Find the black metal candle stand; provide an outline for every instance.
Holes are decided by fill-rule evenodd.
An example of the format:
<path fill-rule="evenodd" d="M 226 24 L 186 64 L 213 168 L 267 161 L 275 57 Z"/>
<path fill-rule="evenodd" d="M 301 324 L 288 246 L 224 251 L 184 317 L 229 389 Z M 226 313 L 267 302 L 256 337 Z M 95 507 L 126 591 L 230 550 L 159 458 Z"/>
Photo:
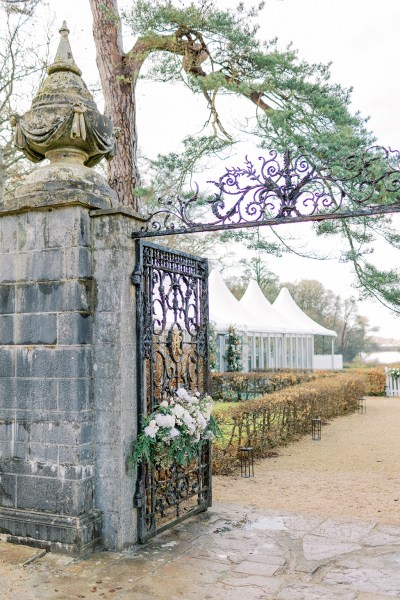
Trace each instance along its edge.
<path fill-rule="evenodd" d="M 313 418 L 312 419 L 312 440 L 319 441 L 321 440 L 321 420 L 319 417 L 315 417 Z"/>
<path fill-rule="evenodd" d="M 249 447 L 240 447 L 239 452 L 241 472 L 241 477 L 247 478 L 254 477 L 254 452 L 252 447 L 248 446 Z"/>

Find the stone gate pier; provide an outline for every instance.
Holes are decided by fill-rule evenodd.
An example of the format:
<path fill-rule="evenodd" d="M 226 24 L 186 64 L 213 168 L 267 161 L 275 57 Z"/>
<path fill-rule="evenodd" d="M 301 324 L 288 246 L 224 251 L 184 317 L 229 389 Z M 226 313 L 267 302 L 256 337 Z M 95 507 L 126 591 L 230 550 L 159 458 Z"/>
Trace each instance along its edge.
<path fill-rule="evenodd" d="M 48 159 L 48 164 L 35 169 L 15 193 L 0 201 L 0 536 L 4 539 L 77 555 L 90 551 L 97 544 L 110 549 L 121 549 L 136 542 L 136 516 L 133 508 L 134 482 L 127 460 L 136 425 L 134 287 L 129 283 L 135 260 L 131 231 L 141 222 L 138 215 L 119 209 L 115 194 L 93 168 L 103 157 L 112 158 L 115 142 L 111 121 L 99 113 L 74 61 L 68 39 L 68 30 L 64 24 L 56 57 L 27 114 L 13 119 L 16 145 L 34 162 Z"/>

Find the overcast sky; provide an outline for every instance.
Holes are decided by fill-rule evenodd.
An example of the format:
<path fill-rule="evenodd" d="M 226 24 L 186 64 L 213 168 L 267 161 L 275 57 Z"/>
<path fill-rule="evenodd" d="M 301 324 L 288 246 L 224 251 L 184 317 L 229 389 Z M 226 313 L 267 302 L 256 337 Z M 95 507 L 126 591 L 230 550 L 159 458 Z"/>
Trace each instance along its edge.
<path fill-rule="evenodd" d="M 278 37 L 281 47 L 292 41 L 300 56 L 311 62 L 332 62 L 332 80 L 346 87 L 353 87 L 353 108 L 370 117 L 369 125 L 381 144 L 400 149 L 400 38 L 398 32 L 400 20 L 400 0 L 337 0 L 333 1 L 308 0 L 267 0 L 261 22 L 263 39 Z M 151 155 L 176 149 L 183 134 L 188 133 L 194 112 L 200 125 L 203 117 L 202 101 L 191 101 L 188 94 L 178 94 L 177 90 L 143 83 L 139 90 L 139 122 L 140 146 L 145 154 Z M 54 11 L 56 28 L 66 18 L 71 32 L 70 39 L 77 64 L 83 71 L 83 76 L 87 83 L 94 83 L 97 79 L 94 50 L 91 35 L 91 18 L 88 0 L 49 0 L 50 8 Z M 271 267 L 283 281 L 314 278 L 343 296 L 358 295 L 351 286 L 353 277 L 348 267 L 335 261 L 321 262 L 286 255 L 283 259 L 271 260 Z M 380 335 L 400 338 L 400 319 L 377 303 L 364 302 L 359 304 L 359 312 L 367 316 L 371 324 L 380 326 Z M 399 253 L 375 246 L 376 264 L 392 267 L 398 265 Z M 323 240 L 319 240 L 326 254 L 335 253 Z M 299 226 L 298 235 L 307 236 L 308 231 L 303 224 Z M 233 3 L 219 0 L 217 4 L 227 6 Z M 160 100 L 162 94 L 162 111 Z"/>

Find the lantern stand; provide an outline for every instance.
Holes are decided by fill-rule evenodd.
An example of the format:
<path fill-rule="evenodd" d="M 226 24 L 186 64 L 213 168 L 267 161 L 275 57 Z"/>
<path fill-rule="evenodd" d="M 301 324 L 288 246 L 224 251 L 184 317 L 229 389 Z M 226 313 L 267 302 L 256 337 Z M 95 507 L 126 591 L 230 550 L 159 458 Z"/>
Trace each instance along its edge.
<path fill-rule="evenodd" d="M 320 441 L 321 439 L 321 420 L 319 417 L 316 417 L 312 418 L 312 440 L 316 441 Z"/>
<path fill-rule="evenodd" d="M 241 472 L 241 477 L 247 478 L 254 477 L 254 452 L 252 447 L 239 447 L 239 451 Z"/>
<path fill-rule="evenodd" d="M 365 414 L 366 412 L 366 399 L 364 396 L 359 398 L 359 413 L 361 414 Z"/>

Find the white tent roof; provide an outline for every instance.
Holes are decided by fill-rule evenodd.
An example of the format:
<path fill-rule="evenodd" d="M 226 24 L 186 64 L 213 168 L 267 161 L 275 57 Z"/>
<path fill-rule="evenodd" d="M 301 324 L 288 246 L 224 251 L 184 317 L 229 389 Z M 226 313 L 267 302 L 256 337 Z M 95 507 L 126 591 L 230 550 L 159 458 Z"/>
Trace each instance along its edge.
<path fill-rule="evenodd" d="M 263 294 L 256 281 L 251 280 L 243 298 L 239 302 L 230 291 L 218 271 L 214 268 L 209 277 L 209 298 L 210 320 L 214 322 L 218 331 L 227 331 L 230 325 L 234 325 L 239 331 L 271 333 L 284 333 L 318 335 L 337 337 L 336 332 L 323 327 L 306 315 L 294 301 L 287 288 L 282 288 L 275 302 L 271 305 Z"/>
<path fill-rule="evenodd" d="M 240 304 L 250 312 L 257 320 L 261 324 L 263 331 L 267 331 L 273 333 L 308 333 L 300 324 L 296 325 L 285 317 L 285 315 L 278 312 L 266 298 L 255 280 L 251 280 L 244 295 L 240 300 Z"/>
<path fill-rule="evenodd" d="M 320 335 L 333 337 L 337 337 L 337 333 L 335 331 L 327 329 L 317 323 L 305 314 L 297 304 L 296 304 L 287 288 L 282 288 L 277 298 L 273 304 L 273 307 L 286 318 L 302 329 L 306 332 L 315 335 Z"/>
<path fill-rule="evenodd" d="M 215 322 L 217 331 L 227 331 L 230 325 L 234 325 L 239 331 L 249 331 L 256 332 L 265 331 L 259 320 L 252 315 L 233 295 L 228 288 L 222 278 L 221 274 L 215 269 L 211 271 L 209 278 L 209 299 L 210 321 Z"/>

